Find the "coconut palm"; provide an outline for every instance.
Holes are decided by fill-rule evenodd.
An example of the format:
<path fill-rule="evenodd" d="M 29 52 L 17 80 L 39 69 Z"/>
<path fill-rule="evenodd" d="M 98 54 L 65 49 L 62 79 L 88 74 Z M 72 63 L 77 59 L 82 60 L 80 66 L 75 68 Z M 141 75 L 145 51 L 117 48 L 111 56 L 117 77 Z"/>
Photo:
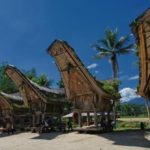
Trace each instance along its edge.
<path fill-rule="evenodd" d="M 118 78 L 119 66 L 118 67 L 117 55 L 126 54 L 128 54 L 133 49 L 134 45 L 129 43 L 130 35 L 123 36 L 119 38 L 118 37 L 118 31 L 117 29 L 113 30 L 109 29 L 106 29 L 105 32 L 105 37 L 101 39 L 95 44 L 92 47 L 99 51 L 98 52 L 96 56 L 96 58 L 100 59 L 108 56 L 109 58 L 109 60 L 112 66 L 113 78 Z"/>

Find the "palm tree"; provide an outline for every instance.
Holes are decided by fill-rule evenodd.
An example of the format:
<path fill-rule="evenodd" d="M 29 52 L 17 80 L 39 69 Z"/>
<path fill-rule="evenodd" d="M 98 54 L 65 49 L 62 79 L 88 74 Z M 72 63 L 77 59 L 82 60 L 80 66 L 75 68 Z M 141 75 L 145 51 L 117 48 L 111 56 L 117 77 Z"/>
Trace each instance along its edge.
<path fill-rule="evenodd" d="M 117 29 L 113 30 L 109 29 L 106 29 L 105 32 L 105 37 L 101 39 L 95 44 L 92 47 L 99 51 L 98 52 L 96 56 L 96 58 L 100 59 L 108 56 L 109 58 L 109 60 L 112 66 L 113 78 L 118 78 L 119 66 L 118 67 L 117 55 L 124 54 L 128 54 L 133 49 L 134 45 L 129 43 L 130 35 L 123 36 L 119 38 L 118 37 L 118 31 Z"/>

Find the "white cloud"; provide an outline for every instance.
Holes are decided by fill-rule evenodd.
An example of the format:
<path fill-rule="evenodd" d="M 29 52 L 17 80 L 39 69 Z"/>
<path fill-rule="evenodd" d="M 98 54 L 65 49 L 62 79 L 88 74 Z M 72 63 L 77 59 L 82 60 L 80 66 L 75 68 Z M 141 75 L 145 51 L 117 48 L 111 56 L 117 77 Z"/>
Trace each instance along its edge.
<path fill-rule="evenodd" d="M 87 69 L 92 69 L 97 67 L 98 65 L 99 64 L 94 63 L 92 64 L 88 66 L 87 65 Z"/>
<path fill-rule="evenodd" d="M 125 88 L 124 88 L 121 90 L 119 92 L 122 98 L 119 100 L 122 102 L 127 102 L 131 100 L 136 98 L 140 98 L 140 96 L 136 94 L 136 90 L 128 87 L 127 87 Z"/>
<path fill-rule="evenodd" d="M 135 36 L 131 33 L 130 36 L 133 37 Z"/>
<path fill-rule="evenodd" d="M 136 75 L 131 77 L 127 80 L 135 80 L 139 79 L 139 75 Z"/>

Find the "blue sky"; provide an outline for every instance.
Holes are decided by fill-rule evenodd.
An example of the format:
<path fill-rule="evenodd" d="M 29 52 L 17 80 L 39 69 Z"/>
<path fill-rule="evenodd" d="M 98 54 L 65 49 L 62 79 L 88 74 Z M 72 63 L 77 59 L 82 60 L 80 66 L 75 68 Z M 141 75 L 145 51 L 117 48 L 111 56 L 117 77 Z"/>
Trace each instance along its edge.
<path fill-rule="evenodd" d="M 28 70 L 34 67 L 37 70 L 38 74 L 44 73 L 51 79 L 55 80 L 55 82 L 59 80 L 60 76 L 56 66 L 53 62 L 53 59 L 46 52 L 47 47 L 49 46 L 54 39 L 62 39 L 67 41 L 75 50 L 85 65 L 86 67 L 95 64 L 93 68 L 89 69 L 92 74 L 98 79 L 109 79 L 112 75 L 110 62 L 108 63 L 107 59 L 101 60 L 95 60 L 93 56 L 97 53 L 91 47 L 91 45 L 104 36 L 104 31 L 106 27 L 113 28 L 118 27 L 120 36 L 131 33 L 129 24 L 147 8 L 150 6 L 150 0 L 137 0 L 139 1 L 131 0 L 83 0 L 12 0 L 0 0 L 0 62 L 7 62 L 16 66 L 20 69 Z M 126 87 L 135 88 L 138 83 L 138 66 L 136 66 L 137 58 L 132 54 L 119 57 L 120 71 L 120 78 L 122 81 L 121 89 Z"/>

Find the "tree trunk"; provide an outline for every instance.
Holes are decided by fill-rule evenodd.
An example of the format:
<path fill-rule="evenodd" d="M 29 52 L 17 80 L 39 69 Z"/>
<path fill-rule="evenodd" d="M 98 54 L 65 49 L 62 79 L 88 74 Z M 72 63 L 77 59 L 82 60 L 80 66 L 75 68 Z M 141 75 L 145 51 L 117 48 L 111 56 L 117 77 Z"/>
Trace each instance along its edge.
<path fill-rule="evenodd" d="M 112 67 L 113 77 L 114 79 L 118 78 L 118 73 L 119 67 L 118 66 L 116 54 L 113 54 L 110 59 L 110 60 Z"/>
<path fill-rule="evenodd" d="M 113 111 L 113 115 L 114 119 L 113 117 L 114 124 L 114 127 L 116 127 L 116 102 L 114 100 Z"/>

